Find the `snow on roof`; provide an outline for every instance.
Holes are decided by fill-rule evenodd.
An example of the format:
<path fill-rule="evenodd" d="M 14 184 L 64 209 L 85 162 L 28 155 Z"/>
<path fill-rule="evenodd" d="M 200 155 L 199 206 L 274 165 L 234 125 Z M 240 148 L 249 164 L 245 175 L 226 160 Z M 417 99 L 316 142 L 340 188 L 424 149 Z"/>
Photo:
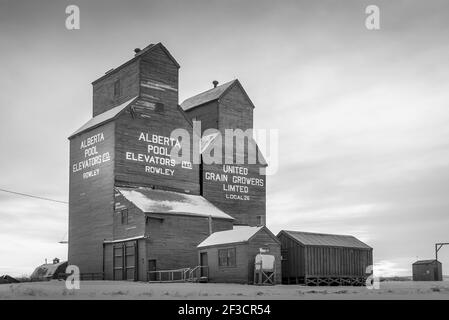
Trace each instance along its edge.
<path fill-rule="evenodd" d="M 205 103 L 219 99 L 222 95 L 229 88 L 238 80 L 233 80 L 216 87 L 196 95 L 187 99 L 181 103 L 181 108 L 185 111 Z"/>
<path fill-rule="evenodd" d="M 353 236 L 347 235 L 325 234 L 305 232 L 293 231 L 282 230 L 281 233 L 283 232 L 296 240 L 301 243 L 305 245 L 331 246 L 344 247 L 357 248 L 370 249 L 370 247 L 364 243 Z"/>
<path fill-rule="evenodd" d="M 179 214 L 220 218 L 234 220 L 232 217 L 219 209 L 207 200 L 201 196 L 186 194 L 170 191 L 150 189 L 151 188 L 127 188 L 119 187 L 117 189 L 125 198 L 136 206 L 145 213 Z"/>
<path fill-rule="evenodd" d="M 94 127 L 113 119 L 134 100 L 138 97 L 136 96 L 119 105 L 94 117 L 88 121 L 81 127 L 72 134 L 71 134 L 69 138 L 70 138 L 86 130 Z"/>
<path fill-rule="evenodd" d="M 225 231 L 216 232 L 212 234 L 197 246 L 198 248 L 216 245 L 232 243 L 245 242 L 247 241 L 259 231 L 264 227 L 235 226 L 234 225 L 234 229 Z"/>
<path fill-rule="evenodd" d="M 63 262 L 61 262 L 54 264 L 44 264 L 36 268 L 30 277 L 31 279 L 36 280 L 42 280 L 51 278 L 56 275 L 55 274 L 60 272 L 64 272 L 67 265 L 67 261 Z"/>

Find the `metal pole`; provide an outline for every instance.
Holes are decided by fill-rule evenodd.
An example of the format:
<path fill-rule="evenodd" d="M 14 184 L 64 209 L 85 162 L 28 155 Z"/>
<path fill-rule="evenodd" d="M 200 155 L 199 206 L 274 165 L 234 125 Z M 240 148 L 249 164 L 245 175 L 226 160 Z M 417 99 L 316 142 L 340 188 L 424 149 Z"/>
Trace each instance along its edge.
<path fill-rule="evenodd" d="M 438 244 L 435 244 L 435 257 L 436 259 L 434 260 L 438 261 Z"/>

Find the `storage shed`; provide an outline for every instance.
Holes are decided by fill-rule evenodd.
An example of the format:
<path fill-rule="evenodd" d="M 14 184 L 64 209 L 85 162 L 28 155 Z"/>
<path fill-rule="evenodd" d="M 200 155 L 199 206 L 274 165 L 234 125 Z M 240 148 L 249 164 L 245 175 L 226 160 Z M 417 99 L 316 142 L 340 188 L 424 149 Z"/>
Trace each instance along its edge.
<path fill-rule="evenodd" d="M 309 285 L 364 285 L 369 274 L 366 273 L 367 267 L 373 264 L 372 248 L 356 238 L 352 236 L 345 235 L 323 234 L 282 230 L 277 236 L 281 242 L 282 258 L 282 282 L 287 284 L 298 283 Z"/>
<path fill-rule="evenodd" d="M 60 262 L 59 259 L 54 259 L 52 264 L 45 264 L 41 265 L 34 270 L 30 277 L 32 281 L 48 281 L 53 279 L 57 279 L 65 276 L 65 271 L 68 265 L 68 261 L 62 262 Z"/>
<path fill-rule="evenodd" d="M 266 253 L 274 256 L 276 273 L 274 283 L 281 283 L 281 247 L 278 239 L 264 226 L 259 227 L 239 226 L 234 226 L 234 230 L 215 232 L 198 245 L 198 256 L 203 272 L 202 276 L 208 277 L 208 281 L 213 282 L 244 283 L 253 283 L 254 273 L 255 258 L 259 253 L 261 248 L 265 249 Z"/>
<path fill-rule="evenodd" d="M 413 281 L 443 281 L 442 270 L 442 263 L 434 259 L 433 259 L 431 260 L 421 260 L 417 261 L 412 265 L 413 277 Z"/>

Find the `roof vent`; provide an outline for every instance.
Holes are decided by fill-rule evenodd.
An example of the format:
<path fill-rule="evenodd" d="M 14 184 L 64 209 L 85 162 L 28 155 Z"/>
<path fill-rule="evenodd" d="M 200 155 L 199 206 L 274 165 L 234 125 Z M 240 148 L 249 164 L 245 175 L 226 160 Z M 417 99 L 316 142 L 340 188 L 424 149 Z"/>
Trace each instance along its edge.
<path fill-rule="evenodd" d="M 215 89 L 219 83 L 217 80 L 215 80 L 212 82 L 214 87 Z"/>
<path fill-rule="evenodd" d="M 139 48 L 135 48 L 134 51 L 136 55 L 142 50 Z"/>

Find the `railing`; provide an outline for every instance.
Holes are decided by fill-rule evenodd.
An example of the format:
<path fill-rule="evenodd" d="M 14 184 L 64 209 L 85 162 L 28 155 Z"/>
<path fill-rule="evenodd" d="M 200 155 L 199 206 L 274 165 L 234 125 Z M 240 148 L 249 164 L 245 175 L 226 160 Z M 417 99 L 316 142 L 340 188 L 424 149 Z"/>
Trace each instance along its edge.
<path fill-rule="evenodd" d="M 188 281 L 196 281 L 200 279 L 202 277 L 208 278 L 209 276 L 209 271 L 208 266 L 197 266 L 191 269 L 190 268 L 189 274 Z"/>
<path fill-rule="evenodd" d="M 168 270 L 148 271 L 147 274 L 148 282 L 196 282 L 202 277 L 208 278 L 209 270 L 207 266 L 197 266 L 193 268 L 182 268 L 180 269 Z"/>
<path fill-rule="evenodd" d="M 104 274 L 102 273 L 81 273 L 80 276 L 80 280 L 104 280 Z"/>
<path fill-rule="evenodd" d="M 147 273 L 148 281 L 151 282 L 185 282 L 187 279 L 187 274 L 190 269 L 188 268 L 181 268 L 183 269 L 166 270 L 152 271 L 148 271 Z"/>

